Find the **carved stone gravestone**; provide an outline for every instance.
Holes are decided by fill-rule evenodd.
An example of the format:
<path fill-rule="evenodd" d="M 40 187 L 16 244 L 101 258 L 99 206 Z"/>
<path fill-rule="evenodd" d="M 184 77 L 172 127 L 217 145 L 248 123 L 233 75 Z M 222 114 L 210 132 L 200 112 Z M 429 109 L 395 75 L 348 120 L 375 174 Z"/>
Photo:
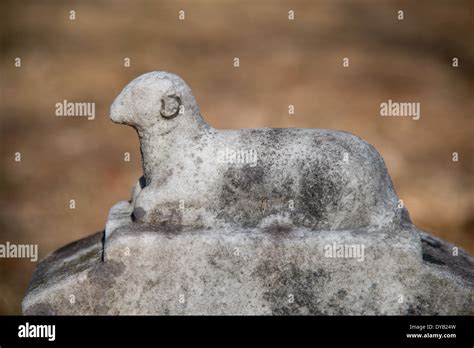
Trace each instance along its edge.
<path fill-rule="evenodd" d="M 23 302 L 23 313 L 28 314 L 375 314 L 474 314 L 474 259 L 464 251 L 417 229 L 411 222 L 407 211 L 400 205 L 383 160 L 374 147 L 352 134 L 325 129 L 262 129 L 220 130 L 210 127 L 204 120 L 188 85 L 176 75 L 164 72 L 151 72 L 137 78 L 128 84 L 112 104 L 110 115 L 112 121 L 131 126 L 137 131 L 140 141 L 144 174 L 134 186 L 131 200 L 118 203 L 111 208 L 105 231 L 68 245 L 48 256 L 38 265 Z"/>

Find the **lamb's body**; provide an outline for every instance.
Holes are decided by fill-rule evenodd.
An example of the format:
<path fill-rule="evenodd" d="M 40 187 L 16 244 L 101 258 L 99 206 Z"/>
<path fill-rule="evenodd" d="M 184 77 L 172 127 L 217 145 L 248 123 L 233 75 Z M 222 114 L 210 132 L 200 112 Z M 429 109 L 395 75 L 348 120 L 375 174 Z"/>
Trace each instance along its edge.
<path fill-rule="evenodd" d="M 130 124 L 138 130 L 143 157 L 146 186 L 136 191 L 133 198 L 134 218 L 141 222 L 175 229 L 185 227 L 214 227 L 225 224 L 249 227 L 272 225 L 301 226 L 317 229 L 350 229 L 399 223 L 402 211 L 398 207 L 398 200 L 393 188 L 382 158 L 373 147 L 361 139 L 348 133 L 321 129 L 260 129 L 220 130 L 209 127 L 202 118 L 189 90 L 182 80 L 174 75 L 163 73 L 150 73 L 134 81 L 142 91 L 152 89 L 174 96 L 185 106 L 184 112 L 169 119 L 160 119 L 155 122 L 148 122 L 147 127 L 115 118 L 115 121 Z M 129 93 L 137 88 L 133 84 L 125 89 L 128 95 L 118 97 L 120 112 L 112 107 L 112 116 L 124 114 L 123 106 L 132 103 L 143 105 L 142 93 L 131 99 Z M 140 112 L 148 117 L 157 113 L 147 109 Z M 167 88 L 160 88 L 159 83 L 166 79 Z M 243 155 L 238 158 L 232 158 L 232 153 Z M 139 106 L 125 111 L 136 112 Z M 174 82 L 170 91 L 169 80 Z M 370 192 L 379 192 L 377 197 Z"/>

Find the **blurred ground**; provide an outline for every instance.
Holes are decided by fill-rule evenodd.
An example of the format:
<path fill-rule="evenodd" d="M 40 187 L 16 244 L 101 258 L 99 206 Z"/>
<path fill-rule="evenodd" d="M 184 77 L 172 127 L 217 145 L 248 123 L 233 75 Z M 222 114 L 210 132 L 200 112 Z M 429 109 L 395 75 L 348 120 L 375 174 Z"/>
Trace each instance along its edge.
<path fill-rule="evenodd" d="M 457 244 L 474 254 L 473 119 L 474 114 L 473 95 L 473 3 L 469 1 L 274 1 L 215 1 L 22 1 L 2 2 L 0 14 L 1 31 L 0 176 L 0 243 L 38 243 L 41 257 L 67 243 L 103 229 L 108 210 L 117 201 L 129 198 L 131 188 L 141 172 L 137 137 L 132 129 L 111 123 L 107 118 L 109 105 L 124 85 L 139 74 L 154 70 L 165 70 L 177 73 L 191 85 L 206 121 L 219 128 L 266 127 L 303 127 L 334 128 L 355 133 L 374 145 L 384 157 L 398 194 L 404 201 L 416 226 Z M 28 260 L 0 259 L 0 314 L 19 314 L 22 297 L 35 265 Z M 384 118 L 379 115 L 379 104 L 388 100 L 421 102 L 421 119 L 415 122 L 409 118 Z M 72 101 L 96 102 L 96 119 L 55 117 L 55 102 Z M 14 57 L 22 57 L 22 68 L 14 68 Z M 342 57 L 350 57 L 350 68 L 342 68 Z M 396 20 L 399 8 L 405 11 L 405 21 Z M 452 56 L 460 59 L 459 69 L 451 66 Z M 76 10 L 76 21 L 70 21 L 68 17 L 70 9 Z M 288 9 L 295 10 L 295 21 L 288 21 Z M 240 69 L 233 68 L 233 57 L 240 57 Z M 22 152 L 22 162 L 14 162 L 14 152 Z M 123 67 L 124 57 L 131 57 L 131 68 Z M 288 104 L 295 104 L 295 115 L 288 115 Z M 123 161 L 123 152 L 131 152 L 132 161 Z M 178 12 L 185 9 L 185 21 L 178 21 Z M 76 210 L 69 209 L 69 199 L 76 199 Z M 459 162 L 452 162 L 452 152 L 459 152 Z"/>

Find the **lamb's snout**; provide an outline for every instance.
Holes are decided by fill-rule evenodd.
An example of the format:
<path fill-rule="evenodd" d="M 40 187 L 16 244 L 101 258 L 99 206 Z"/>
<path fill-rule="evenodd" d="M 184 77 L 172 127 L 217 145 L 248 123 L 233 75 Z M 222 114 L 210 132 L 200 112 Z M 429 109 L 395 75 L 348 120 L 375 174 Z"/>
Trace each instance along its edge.
<path fill-rule="evenodd" d="M 127 115 L 126 107 L 124 107 L 124 103 L 119 100 L 118 96 L 115 101 L 113 103 L 110 110 L 109 117 L 113 122 L 117 123 L 126 124 L 130 122 L 126 120 L 131 120 L 131 115 Z"/>
<path fill-rule="evenodd" d="M 109 117 L 113 122 L 123 124 L 134 126 L 137 120 L 136 114 L 138 110 L 135 106 L 135 101 L 136 97 L 134 97 L 135 92 L 134 91 L 136 87 L 133 81 L 123 89 L 115 99 L 111 106 L 110 110 Z"/>

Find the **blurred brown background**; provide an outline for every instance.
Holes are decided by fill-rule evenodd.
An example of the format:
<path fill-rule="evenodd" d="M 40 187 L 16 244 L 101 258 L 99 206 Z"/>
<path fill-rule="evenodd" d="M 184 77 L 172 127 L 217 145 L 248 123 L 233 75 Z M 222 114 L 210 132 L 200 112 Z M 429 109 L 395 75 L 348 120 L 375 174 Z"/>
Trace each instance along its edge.
<path fill-rule="evenodd" d="M 12 1 L 1 4 L 1 98 L 0 243 L 38 243 L 41 257 L 70 242 L 103 229 L 108 210 L 115 202 L 129 198 L 132 185 L 141 174 L 138 141 L 132 128 L 116 125 L 107 119 L 109 105 L 125 84 L 138 75 L 152 70 L 165 70 L 177 73 L 191 85 L 205 119 L 213 126 L 221 128 L 264 127 L 302 127 L 333 128 L 355 133 L 374 145 L 385 159 L 398 194 L 403 200 L 417 226 L 474 252 L 473 113 L 473 1 L 412 1 L 215 1 Z M 22 297 L 35 265 L 28 260 L 0 259 L 0 314 L 19 314 Z M 389 100 L 421 103 L 421 119 L 415 122 L 410 118 L 384 118 L 379 115 L 379 104 Z M 55 117 L 55 103 L 64 101 L 96 102 L 96 119 Z M 233 68 L 233 57 L 240 57 L 240 69 Z M 14 152 L 22 152 L 22 162 L 14 162 Z M 343 57 L 350 57 L 350 68 L 342 67 Z M 295 115 L 288 115 L 288 104 L 295 104 Z M 295 21 L 288 21 L 289 9 L 295 10 Z M 404 10 L 405 20 L 397 20 L 397 10 Z M 453 68 L 450 61 L 458 56 L 460 67 Z M 69 20 L 69 10 L 76 10 L 76 21 Z M 69 199 L 76 199 L 76 210 L 69 209 Z M 131 162 L 123 161 L 124 152 L 131 152 Z M 124 67 L 124 57 L 131 58 L 131 68 Z M 452 152 L 459 152 L 459 162 L 452 162 Z M 15 57 L 21 57 L 21 69 L 14 66 Z M 185 10 L 185 21 L 178 20 L 178 12 Z"/>

